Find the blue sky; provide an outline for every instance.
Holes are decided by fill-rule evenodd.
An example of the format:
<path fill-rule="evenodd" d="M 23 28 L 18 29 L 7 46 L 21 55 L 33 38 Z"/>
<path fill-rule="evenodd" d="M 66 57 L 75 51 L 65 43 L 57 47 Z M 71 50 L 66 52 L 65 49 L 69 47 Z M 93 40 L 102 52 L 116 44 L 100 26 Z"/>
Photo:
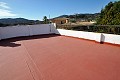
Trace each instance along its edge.
<path fill-rule="evenodd" d="M 32 19 L 36 20 L 34 19 L 42 20 L 43 18 L 43 16 L 49 16 L 50 14 L 51 18 L 58 16 L 67 14 L 70 15 L 68 14 L 83 13 L 95 13 L 100 12 L 101 9 L 107 4 L 111 1 L 116 1 L 114 0 L 0 0 L 0 18 L 15 18 L 20 17 L 30 19 Z"/>

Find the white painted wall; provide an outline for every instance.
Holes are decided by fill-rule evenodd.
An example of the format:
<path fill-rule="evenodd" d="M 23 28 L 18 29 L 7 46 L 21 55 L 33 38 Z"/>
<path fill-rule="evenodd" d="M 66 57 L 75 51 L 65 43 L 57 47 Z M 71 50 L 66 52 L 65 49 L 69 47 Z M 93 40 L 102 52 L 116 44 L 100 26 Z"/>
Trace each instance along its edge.
<path fill-rule="evenodd" d="M 80 31 L 66 30 L 60 29 L 56 29 L 55 33 L 58 34 L 68 36 L 80 38 L 91 40 L 93 40 L 99 42 L 105 42 L 115 44 L 120 44 L 120 35 L 107 34 L 101 33 L 88 32 Z"/>
<path fill-rule="evenodd" d="M 40 24 L 38 25 L 30 25 L 16 26 L 2 27 L 0 27 L 0 39 L 4 39 L 16 37 L 23 36 L 30 36 L 34 35 L 47 34 L 54 33 L 55 30 L 53 29 L 56 29 L 54 24 Z"/>
<path fill-rule="evenodd" d="M 1 33 L 2 35 L 1 30 L 1 26 L 0 29 L 0 41 L 2 36 Z"/>
<path fill-rule="evenodd" d="M 12 38 L 12 37 L 27 36 L 38 35 L 45 34 L 49 34 L 54 33 L 62 35 L 75 37 L 80 38 L 91 40 L 94 40 L 98 42 L 102 42 L 100 41 L 114 44 L 120 44 L 120 35 L 107 34 L 101 33 L 88 32 L 80 31 L 66 30 L 60 29 L 56 29 L 56 24 L 40 24 L 38 25 L 31 25 L 17 26 L 1 27 L 0 28 L 0 40 L 3 39 Z"/>
<path fill-rule="evenodd" d="M 88 32 L 80 31 L 66 30 L 61 29 L 57 29 L 56 32 L 58 34 L 62 35 L 75 37 L 80 38 L 92 40 L 94 40 L 98 42 L 100 42 L 101 38 L 100 39 L 101 35 L 102 34 L 98 33 Z"/>
<path fill-rule="evenodd" d="M 108 34 L 102 34 L 103 38 L 101 37 L 103 39 L 100 39 L 104 42 L 115 44 L 120 44 L 120 35 Z"/>
<path fill-rule="evenodd" d="M 47 24 L 42 24 L 40 25 L 36 25 L 32 26 L 34 25 L 29 26 L 30 34 L 30 35 L 34 35 L 45 34 L 49 34 L 50 32 L 50 26 Z"/>
<path fill-rule="evenodd" d="M 13 37 L 24 36 L 28 36 L 29 34 L 28 30 L 26 26 L 14 26 L 10 27 L 2 27 L 0 31 L 1 33 L 1 39 L 4 39 Z"/>

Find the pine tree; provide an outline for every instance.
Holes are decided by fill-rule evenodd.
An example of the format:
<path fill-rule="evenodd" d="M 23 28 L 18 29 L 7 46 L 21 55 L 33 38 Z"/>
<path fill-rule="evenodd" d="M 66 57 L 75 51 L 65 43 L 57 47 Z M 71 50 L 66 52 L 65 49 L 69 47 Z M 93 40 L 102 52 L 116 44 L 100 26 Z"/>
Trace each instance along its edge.
<path fill-rule="evenodd" d="M 120 25 L 120 1 L 115 1 L 117 2 L 111 2 L 107 4 L 109 5 L 106 5 L 104 9 L 101 10 L 101 13 L 99 19 L 97 21 L 98 24 L 103 25 Z"/>

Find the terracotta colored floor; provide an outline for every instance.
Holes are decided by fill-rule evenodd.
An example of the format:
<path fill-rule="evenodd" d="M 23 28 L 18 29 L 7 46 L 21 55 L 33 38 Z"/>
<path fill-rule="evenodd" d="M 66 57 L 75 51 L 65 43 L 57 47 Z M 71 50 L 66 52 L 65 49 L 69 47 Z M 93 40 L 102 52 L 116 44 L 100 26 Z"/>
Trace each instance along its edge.
<path fill-rule="evenodd" d="M 120 47 L 113 46 L 104 44 L 100 44 L 89 41 L 78 39 L 63 36 L 51 35 L 45 35 L 41 36 L 25 37 L 5 40 L 0 41 L 0 80 L 120 80 Z"/>

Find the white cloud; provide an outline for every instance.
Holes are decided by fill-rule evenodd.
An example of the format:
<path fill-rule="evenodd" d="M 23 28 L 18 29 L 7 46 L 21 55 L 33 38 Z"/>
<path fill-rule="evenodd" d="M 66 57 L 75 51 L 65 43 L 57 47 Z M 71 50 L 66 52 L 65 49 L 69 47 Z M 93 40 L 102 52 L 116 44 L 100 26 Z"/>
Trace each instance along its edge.
<path fill-rule="evenodd" d="M 13 13 L 12 12 L 10 9 L 12 9 L 7 5 L 8 4 L 4 2 L 0 2 L 0 18 L 10 17 L 14 17 L 18 15 Z"/>
<path fill-rule="evenodd" d="M 0 8 L 9 9 L 10 9 L 10 7 L 6 5 L 8 4 L 4 2 L 0 2 Z"/>
<path fill-rule="evenodd" d="M 8 10 L 0 9 L 0 17 L 14 17 L 18 15 L 12 13 L 12 12 Z"/>

